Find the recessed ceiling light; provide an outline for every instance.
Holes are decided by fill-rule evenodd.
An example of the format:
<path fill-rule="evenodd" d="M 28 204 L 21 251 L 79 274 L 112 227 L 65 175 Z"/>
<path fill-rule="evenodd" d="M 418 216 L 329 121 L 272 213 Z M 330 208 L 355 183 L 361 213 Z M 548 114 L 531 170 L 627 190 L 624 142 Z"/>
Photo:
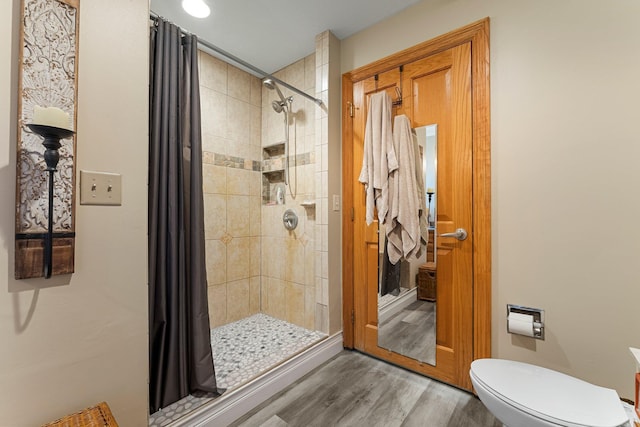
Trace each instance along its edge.
<path fill-rule="evenodd" d="M 182 6 L 185 11 L 191 15 L 197 18 L 206 18 L 210 13 L 210 9 L 208 5 L 202 0 L 182 0 Z"/>

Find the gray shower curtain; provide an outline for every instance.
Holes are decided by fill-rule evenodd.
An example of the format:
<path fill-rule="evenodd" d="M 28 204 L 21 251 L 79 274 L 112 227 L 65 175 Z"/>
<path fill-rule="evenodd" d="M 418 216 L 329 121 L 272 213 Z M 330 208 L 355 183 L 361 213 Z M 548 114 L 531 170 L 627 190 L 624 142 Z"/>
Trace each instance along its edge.
<path fill-rule="evenodd" d="M 192 35 L 182 36 L 180 28 L 159 18 L 151 31 L 149 198 L 149 267 L 150 413 L 154 412 L 196 391 L 219 396 L 222 390 L 217 389 L 210 339 L 204 240 L 204 216 L 202 186 L 202 164 L 199 85 L 197 58 L 197 38 Z"/>

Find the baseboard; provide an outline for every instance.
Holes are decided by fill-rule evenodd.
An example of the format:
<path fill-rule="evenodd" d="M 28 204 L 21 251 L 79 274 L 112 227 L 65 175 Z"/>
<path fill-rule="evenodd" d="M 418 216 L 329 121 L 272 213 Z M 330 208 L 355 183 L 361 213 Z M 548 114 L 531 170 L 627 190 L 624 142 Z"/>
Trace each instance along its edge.
<path fill-rule="evenodd" d="M 379 324 L 383 323 L 391 317 L 401 311 L 405 308 L 417 300 L 417 288 L 413 288 L 397 298 L 392 302 L 383 307 L 379 312 L 378 319 Z"/>
<path fill-rule="evenodd" d="M 227 426 L 311 371 L 336 355 L 343 350 L 343 334 L 340 332 L 333 335 L 304 351 L 252 381 L 215 400 L 200 407 L 170 425 L 172 427 L 218 427 Z"/>

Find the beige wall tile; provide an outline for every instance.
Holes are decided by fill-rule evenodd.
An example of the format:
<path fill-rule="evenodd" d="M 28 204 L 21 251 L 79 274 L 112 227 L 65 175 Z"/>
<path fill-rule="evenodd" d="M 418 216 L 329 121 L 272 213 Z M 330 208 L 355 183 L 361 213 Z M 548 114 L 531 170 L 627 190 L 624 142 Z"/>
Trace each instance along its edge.
<path fill-rule="evenodd" d="M 227 173 L 225 167 L 217 166 L 210 164 L 203 164 L 203 193 L 226 194 L 227 179 L 226 177 Z"/>
<path fill-rule="evenodd" d="M 208 300 L 210 324 L 212 328 L 221 326 L 227 323 L 227 301 L 226 284 L 219 285 L 208 286 Z"/>
<path fill-rule="evenodd" d="M 285 77 L 284 81 L 297 88 L 305 88 L 305 58 L 297 61 L 290 65 L 285 68 Z"/>
<path fill-rule="evenodd" d="M 227 282 L 227 318 L 228 322 L 236 321 L 249 316 L 250 314 L 250 282 L 248 278 L 240 280 Z"/>
<path fill-rule="evenodd" d="M 220 154 L 229 155 L 229 150 L 232 143 L 230 140 L 219 136 L 213 136 L 209 134 L 203 134 L 202 138 L 203 150 L 207 152 Z"/>
<path fill-rule="evenodd" d="M 296 97 L 292 106 L 292 112 L 290 115 L 290 140 L 292 143 L 292 147 L 290 151 L 291 156 L 293 153 L 294 144 L 296 147 L 296 153 L 301 154 L 304 150 L 304 137 L 306 133 L 306 128 L 307 122 L 306 118 L 307 114 L 304 107 L 305 105 L 304 99 L 300 96 Z"/>
<path fill-rule="evenodd" d="M 242 279 L 246 279 L 250 277 L 250 273 L 249 269 L 250 265 L 250 257 L 249 253 L 250 247 L 250 238 L 246 237 L 242 237 L 238 238 L 233 238 L 227 245 L 227 280 L 230 281 Z"/>
<path fill-rule="evenodd" d="M 299 326 L 304 326 L 305 322 L 305 286 L 296 283 L 286 282 L 286 320 L 289 322 Z"/>
<path fill-rule="evenodd" d="M 305 278 L 304 269 L 305 265 L 304 258 L 304 247 L 298 239 L 286 239 L 285 268 L 285 280 L 299 284 L 304 284 Z"/>
<path fill-rule="evenodd" d="M 322 303 L 323 305 L 328 306 L 329 304 L 329 279 L 325 278 L 322 278 L 321 283 L 323 300 Z"/>
<path fill-rule="evenodd" d="M 264 303 L 266 301 L 265 313 L 269 315 L 286 321 L 286 283 L 282 280 L 271 278 L 263 278 L 263 283 L 266 282 L 266 286 L 262 295 Z"/>
<path fill-rule="evenodd" d="M 262 274 L 261 279 L 261 311 L 268 315 L 272 315 L 270 303 L 272 298 L 276 297 L 270 297 L 271 282 L 275 280 Z"/>
<path fill-rule="evenodd" d="M 282 217 L 286 208 L 281 205 L 277 205 L 273 206 L 262 206 L 262 232 L 263 236 L 278 237 L 284 237 L 288 236 L 287 230 L 284 227 L 282 221 Z"/>
<path fill-rule="evenodd" d="M 229 97 L 227 100 L 227 114 L 225 119 L 227 123 L 227 137 L 235 142 L 231 150 L 235 149 L 239 146 L 250 145 L 250 126 L 246 125 L 251 119 L 251 105 L 247 102 L 242 101 Z M 232 156 L 234 151 L 229 151 Z"/>
<path fill-rule="evenodd" d="M 261 147 L 262 119 L 262 110 L 261 106 L 252 105 L 250 108 L 250 144 L 253 146 Z M 259 151 L 259 155 L 253 160 L 262 160 L 261 151 Z"/>
<path fill-rule="evenodd" d="M 248 103 L 251 102 L 251 80 L 252 76 L 246 72 L 239 69 L 229 64 L 228 69 L 228 94 L 229 96 Z"/>
<path fill-rule="evenodd" d="M 261 246 L 262 238 L 258 236 L 259 237 L 250 237 L 250 276 L 261 276 Z"/>
<path fill-rule="evenodd" d="M 259 173 L 243 169 L 235 168 L 227 168 L 227 193 L 231 195 L 251 195 L 250 187 L 250 183 L 252 179 L 255 175 L 259 175 Z"/>
<path fill-rule="evenodd" d="M 227 95 L 207 88 L 201 88 L 201 124 L 203 141 L 207 140 L 212 137 L 218 137 L 227 138 L 228 134 L 227 121 Z M 206 151 L 210 151 L 205 144 L 203 142 L 203 147 Z"/>
<path fill-rule="evenodd" d="M 315 127 L 316 115 L 317 104 L 311 100 L 307 99 L 305 101 L 305 120 L 306 124 L 305 131 L 306 135 L 313 135 L 315 131 Z M 315 96 L 315 93 L 312 94 Z"/>
<path fill-rule="evenodd" d="M 260 108 L 262 104 L 262 80 L 256 77 L 251 76 L 250 81 L 250 90 L 251 104 Z"/>
<path fill-rule="evenodd" d="M 250 237 L 250 219 L 249 204 L 250 196 L 227 195 L 227 232 L 233 237 Z"/>
<path fill-rule="evenodd" d="M 315 270 L 315 250 L 314 246 L 313 241 L 309 241 L 304 249 L 304 284 L 308 286 L 314 286 L 315 282 L 316 275 Z"/>
<path fill-rule="evenodd" d="M 225 94 L 227 93 L 227 63 L 219 59 L 207 54 L 202 54 L 200 57 L 200 73 L 199 78 L 200 85 L 219 92 Z"/>
<path fill-rule="evenodd" d="M 257 196 L 261 198 L 262 196 L 262 180 L 263 178 L 261 173 L 259 172 L 255 172 L 250 178 L 249 183 L 250 191 L 250 195 L 253 196 Z"/>
<path fill-rule="evenodd" d="M 249 222 L 250 224 L 250 236 L 260 236 L 261 232 L 261 220 L 262 202 L 262 198 L 259 196 L 250 196 L 249 212 L 250 216 Z M 253 181 L 253 179 L 250 180 Z"/>
<path fill-rule="evenodd" d="M 285 240 L 281 238 L 271 237 L 263 237 L 262 240 L 263 247 L 262 248 L 262 275 L 283 280 L 285 273 L 284 268 Z"/>
<path fill-rule="evenodd" d="M 241 143 L 231 141 L 233 148 L 229 151 L 233 151 L 233 156 L 238 157 L 245 159 L 252 160 L 261 160 L 261 148 L 257 145 L 252 145 L 249 138 Z M 247 171 L 251 169 L 246 168 Z"/>
<path fill-rule="evenodd" d="M 314 330 L 315 326 L 315 303 L 316 305 L 315 296 L 315 286 L 305 286 L 304 316 L 304 322 L 303 326 L 308 329 Z"/>
<path fill-rule="evenodd" d="M 328 308 L 326 305 L 318 304 L 316 302 L 315 317 L 315 330 L 328 334 L 329 328 Z"/>
<path fill-rule="evenodd" d="M 207 273 L 207 281 L 209 285 L 214 285 L 226 283 L 226 246 L 221 240 L 206 240 L 205 243 L 206 265 Z"/>
<path fill-rule="evenodd" d="M 210 239 L 220 239 L 227 231 L 227 204 L 225 195 L 215 194 L 203 194 L 205 221 L 205 238 Z"/>
<path fill-rule="evenodd" d="M 315 77 L 316 71 L 315 54 L 309 54 L 305 59 L 305 76 L 304 91 L 310 91 L 311 95 L 315 95 Z"/>
<path fill-rule="evenodd" d="M 250 310 L 251 314 L 261 313 L 261 280 L 260 276 L 255 276 L 250 278 Z"/>
<path fill-rule="evenodd" d="M 325 303 L 325 299 L 323 295 L 322 278 L 320 277 L 316 277 L 315 280 L 315 302 L 321 304 Z"/>

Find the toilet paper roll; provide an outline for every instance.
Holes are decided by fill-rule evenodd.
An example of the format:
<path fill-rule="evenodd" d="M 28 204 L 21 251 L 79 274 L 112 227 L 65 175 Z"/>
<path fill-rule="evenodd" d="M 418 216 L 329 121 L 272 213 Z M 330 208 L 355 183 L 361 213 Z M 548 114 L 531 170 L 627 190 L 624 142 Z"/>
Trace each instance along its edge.
<path fill-rule="evenodd" d="M 532 315 L 528 315 L 520 313 L 511 312 L 508 317 L 508 332 L 527 336 L 534 337 L 534 330 L 533 326 L 534 319 Z"/>

